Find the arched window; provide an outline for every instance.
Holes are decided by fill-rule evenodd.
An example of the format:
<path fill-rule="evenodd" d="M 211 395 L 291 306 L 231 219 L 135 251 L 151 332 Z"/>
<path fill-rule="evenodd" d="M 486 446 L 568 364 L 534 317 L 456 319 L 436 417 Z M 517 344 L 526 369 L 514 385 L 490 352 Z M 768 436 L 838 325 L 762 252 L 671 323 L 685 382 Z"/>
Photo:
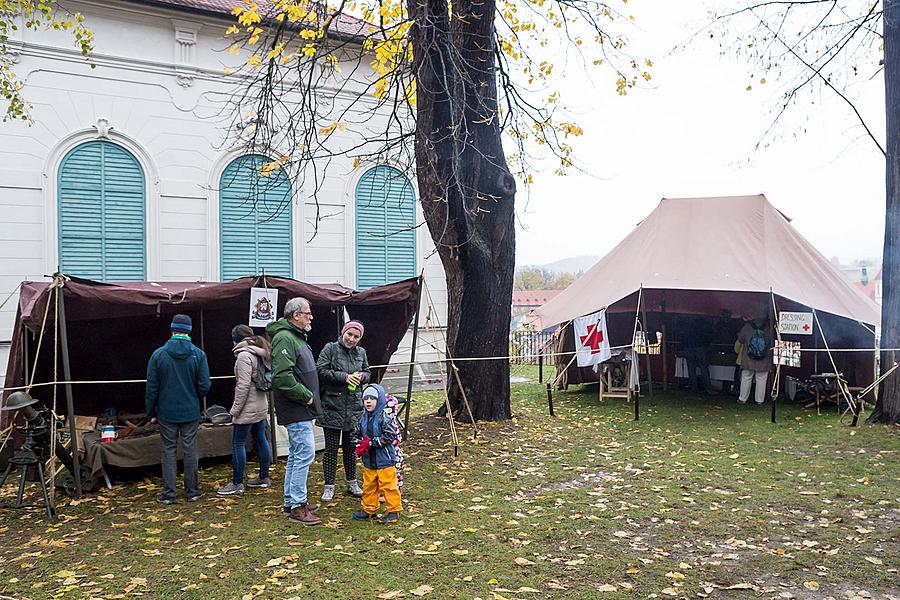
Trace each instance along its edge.
<path fill-rule="evenodd" d="M 269 160 L 262 155 L 248 155 L 237 158 L 226 167 L 220 179 L 220 236 L 221 280 L 226 281 L 240 277 L 260 274 L 263 270 L 269 275 L 292 276 L 292 187 L 287 175 L 281 168 L 265 176 L 261 174 L 261 166 Z"/>
<path fill-rule="evenodd" d="M 415 195 L 411 183 L 399 170 L 387 166 L 378 166 L 365 171 L 356 187 L 356 266 L 357 278 L 356 287 L 361 290 L 416 276 Z"/>
<path fill-rule="evenodd" d="M 145 178 L 141 165 L 129 151 L 109 141 L 97 140 L 80 144 L 66 154 L 60 165 L 58 176 L 58 221 L 59 267 L 64 273 L 102 281 L 140 281 L 146 278 Z"/>

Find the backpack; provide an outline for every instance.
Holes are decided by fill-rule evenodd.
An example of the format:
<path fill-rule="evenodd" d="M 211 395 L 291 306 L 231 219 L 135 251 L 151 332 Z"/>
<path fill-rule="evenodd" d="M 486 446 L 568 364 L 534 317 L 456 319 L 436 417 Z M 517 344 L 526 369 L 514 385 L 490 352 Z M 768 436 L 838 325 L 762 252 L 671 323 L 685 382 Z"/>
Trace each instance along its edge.
<path fill-rule="evenodd" d="M 252 379 L 257 390 L 265 392 L 268 392 L 272 390 L 272 382 L 273 372 L 270 366 L 267 366 L 261 356 L 257 356 L 257 361 L 256 376 Z"/>
<path fill-rule="evenodd" d="M 757 360 L 762 360 L 766 358 L 768 349 L 763 328 L 759 328 L 752 324 L 753 331 L 747 346 L 747 354 L 750 359 Z"/>

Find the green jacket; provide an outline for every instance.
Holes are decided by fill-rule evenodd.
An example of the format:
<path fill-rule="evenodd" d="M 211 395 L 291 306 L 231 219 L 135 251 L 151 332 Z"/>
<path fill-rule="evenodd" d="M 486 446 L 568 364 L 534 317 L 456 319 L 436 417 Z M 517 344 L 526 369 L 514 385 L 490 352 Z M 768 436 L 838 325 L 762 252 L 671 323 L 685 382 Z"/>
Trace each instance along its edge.
<path fill-rule="evenodd" d="M 359 346 L 349 349 L 339 340 L 327 344 L 322 350 L 316 364 L 320 384 L 322 413 L 316 422 L 320 427 L 352 431 L 363 410 L 361 395 L 362 389 L 372 381 L 365 349 Z M 346 382 L 347 375 L 354 372 L 360 372 L 362 381 L 354 391 L 350 391 Z"/>
<path fill-rule="evenodd" d="M 313 354 L 307 341 L 307 332 L 299 329 L 282 317 L 266 326 L 266 332 L 271 341 L 272 383 L 274 403 L 279 424 L 286 425 L 296 422 L 314 420 L 321 412 L 318 378 Z"/>

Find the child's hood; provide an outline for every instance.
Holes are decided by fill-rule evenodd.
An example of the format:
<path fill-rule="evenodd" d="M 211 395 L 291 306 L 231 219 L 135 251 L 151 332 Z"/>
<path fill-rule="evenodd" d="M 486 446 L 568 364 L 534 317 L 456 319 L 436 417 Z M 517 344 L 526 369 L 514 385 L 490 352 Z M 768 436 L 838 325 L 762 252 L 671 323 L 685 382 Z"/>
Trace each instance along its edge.
<path fill-rule="evenodd" d="M 371 418 L 376 423 L 380 423 L 387 403 L 386 397 L 386 393 L 383 387 L 377 384 L 369 384 L 364 388 L 362 396 L 363 400 L 374 395 L 373 392 L 377 394 L 376 406 L 372 412 L 365 411 L 364 418 Z"/>

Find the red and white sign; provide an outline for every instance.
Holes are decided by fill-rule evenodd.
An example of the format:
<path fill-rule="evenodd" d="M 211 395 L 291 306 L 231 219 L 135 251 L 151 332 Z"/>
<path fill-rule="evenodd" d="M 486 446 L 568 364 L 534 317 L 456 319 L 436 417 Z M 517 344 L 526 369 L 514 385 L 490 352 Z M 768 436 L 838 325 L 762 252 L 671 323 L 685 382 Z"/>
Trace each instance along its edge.
<path fill-rule="evenodd" d="M 611 356 L 611 351 L 608 337 L 605 310 L 602 310 L 583 317 L 576 318 L 573 322 L 576 348 L 576 362 L 579 367 L 591 366 L 608 360 Z"/>

